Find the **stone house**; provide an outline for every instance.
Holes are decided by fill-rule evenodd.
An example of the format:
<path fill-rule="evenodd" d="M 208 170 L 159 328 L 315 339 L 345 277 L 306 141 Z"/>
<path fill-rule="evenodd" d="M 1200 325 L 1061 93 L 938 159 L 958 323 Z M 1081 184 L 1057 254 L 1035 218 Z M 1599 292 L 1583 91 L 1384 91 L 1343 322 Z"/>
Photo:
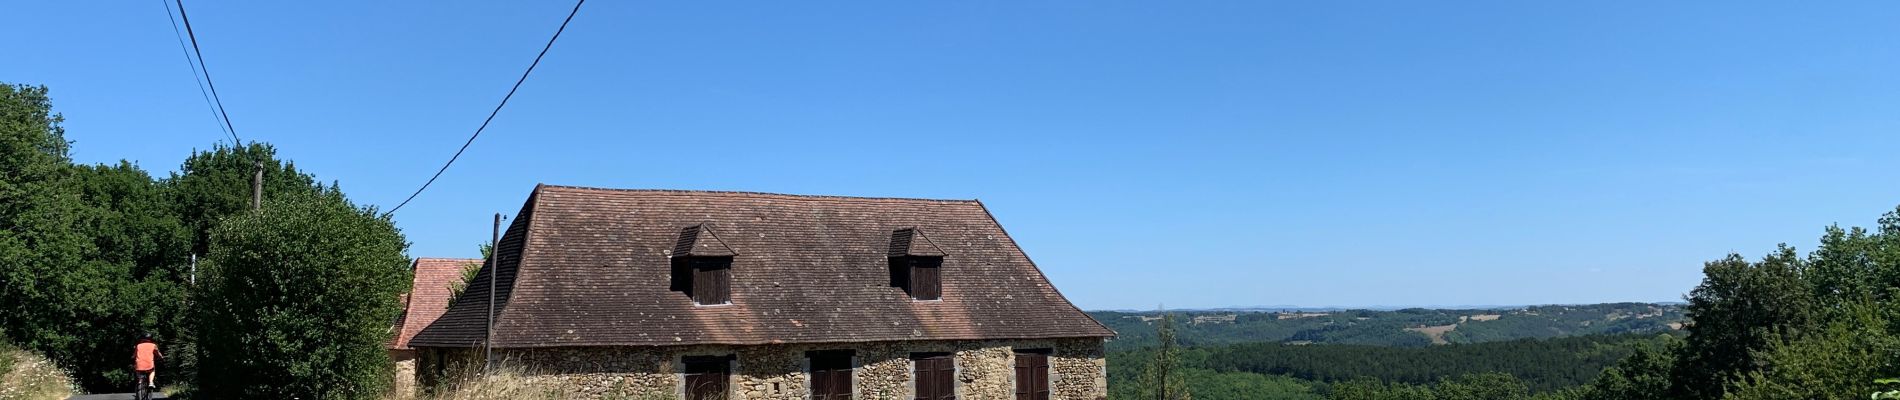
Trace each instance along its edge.
<path fill-rule="evenodd" d="M 841 197 L 729 192 L 603 189 L 541 185 L 532 192 L 498 244 L 496 265 L 486 265 L 445 314 L 407 342 L 418 350 L 417 377 L 423 388 L 439 387 L 473 375 L 484 364 L 483 342 L 492 343 L 492 359 L 538 384 L 557 387 L 575 397 L 646 396 L 687 399 L 1040 399 L 1096 400 L 1107 396 L 1103 343 L 1114 333 L 1065 300 L 979 201 Z M 495 284 L 491 336 L 489 327 L 489 281 Z"/>
<path fill-rule="evenodd" d="M 412 287 L 410 292 L 403 294 L 400 301 L 404 309 L 391 327 L 395 334 L 388 346 L 389 355 L 396 366 L 394 389 L 398 391 L 413 391 L 414 386 L 416 350 L 409 344 L 410 340 L 425 327 L 436 320 L 447 310 L 451 298 L 450 285 L 461 282 L 463 269 L 467 266 L 482 263 L 481 259 L 417 258 L 412 264 Z"/>

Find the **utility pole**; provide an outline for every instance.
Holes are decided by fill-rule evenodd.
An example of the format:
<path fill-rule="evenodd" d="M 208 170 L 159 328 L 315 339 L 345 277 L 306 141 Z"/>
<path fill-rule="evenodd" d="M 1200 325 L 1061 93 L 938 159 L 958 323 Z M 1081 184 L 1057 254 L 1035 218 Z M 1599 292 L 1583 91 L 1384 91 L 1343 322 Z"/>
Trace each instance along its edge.
<path fill-rule="evenodd" d="M 261 190 L 263 175 L 262 165 L 261 161 L 254 161 L 254 173 L 252 183 L 252 202 L 253 210 L 261 210 Z"/>
<path fill-rule="evenodd" d="M 495 296 L 496 284 L 499 266 L 497 262 L 499 253 L 498 244 L 502 214 L 496 213 L 493 219 L 493 226 L 491 232 L 491 243 L 487 263 L 488 273 L 490 280 L 488 290 L 488 308 L 484 341 L 484 374 L 492 370 L 492 340 L 494 324 Z"/>

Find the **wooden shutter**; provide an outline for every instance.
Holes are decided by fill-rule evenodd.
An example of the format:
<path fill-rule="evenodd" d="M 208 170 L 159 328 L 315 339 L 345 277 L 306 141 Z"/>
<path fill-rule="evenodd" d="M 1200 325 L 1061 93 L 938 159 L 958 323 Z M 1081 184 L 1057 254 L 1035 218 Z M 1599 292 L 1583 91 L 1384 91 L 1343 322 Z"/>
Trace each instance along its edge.
<path fill-rule="evenodd" d="M 692 296 L 696 303 L 706 305 L 726 304 L 730 302 L 730 259 L 713 259 L 696 262 L 693 269 L 693 287 Z"/>
<path fill-rule="evenodd" d="M 915 400 L 955 400 L 954 381 L 954 364 L 950 355 L 942 353 L 926 353 L 913 356 L 916 393 Z"/>
<path fill-rule="evenodd" d="M 942 295 L 941 284 L 941 258 L 931 257 L 910 257 L 908 262 L 912 270 L 910 275 L 911 281 L 910 289 L 914 299 L 919 300 L 940 300 Z"/>
<path fill-rule="evenodd" d="M 852 391 L 852 352 L 848 351 L 816 351 L 808 353 L 811 365 L 812 400 L 850 400 Z"/>
<path fill-rule="evenodd" d="M 1049 400 L 1049 374 L 1048 357 L 1045 352 L 1027 351 L 1016 353 L 1015 368 L 1016 398 L 1020 400 Z"/>
<path fill-rule="evenodd" d="M 728 398 L 729 364 L 730 357 L 687 357 L 684 362 L 686 400 L 724 400 Z"/>

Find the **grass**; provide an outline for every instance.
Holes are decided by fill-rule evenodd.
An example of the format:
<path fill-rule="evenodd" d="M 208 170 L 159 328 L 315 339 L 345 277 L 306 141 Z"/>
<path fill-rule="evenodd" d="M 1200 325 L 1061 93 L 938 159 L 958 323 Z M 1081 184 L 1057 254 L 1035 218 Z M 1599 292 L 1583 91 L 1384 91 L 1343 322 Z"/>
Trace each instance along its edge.
<path fill-rule="evenodd" d="M 1405 330 L 1424 334 L 1429 337 L 1434 345 L 1444 345 L 1450 342 L 1445 338 L 1445 334 L 1457 328 L 1458 324 L 1449 324 L 1451 325 L 1434 326 L 1411 328 L 1406 328 Z"/>
<path fill-rule="evenodd" d="M 520 399 L 563 400 L 586 397 L 570 396 L 564 388 L 530 379 L 518 369 L 505 368 L 498 372 L 456 385 L 442 393 L 419 395 L 411 393 L 399 393 L 386 396 L 384 400 L 509 400 Z M 634 394 L 623 388 L 617 387 L 601 398 L 611 400 L 673 400 L 677 397 L 670 394 L 646 393 Z"/>
<path fill-rule="evenodd" d="M 75 393 L 73 380 L 53 363 L 40 355 L 0 344 L 0 400 L 62 400 Z"/>

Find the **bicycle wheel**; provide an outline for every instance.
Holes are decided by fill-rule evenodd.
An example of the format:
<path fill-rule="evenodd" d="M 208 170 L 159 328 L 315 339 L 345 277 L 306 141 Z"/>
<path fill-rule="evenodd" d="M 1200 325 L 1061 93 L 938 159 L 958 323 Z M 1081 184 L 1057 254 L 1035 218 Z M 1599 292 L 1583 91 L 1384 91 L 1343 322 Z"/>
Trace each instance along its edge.
<path fill-rule="evenodd" d="M 141 374 L 137 379 L 135 390 L 135 400 L 151 400 L 149 378 Z"/>

